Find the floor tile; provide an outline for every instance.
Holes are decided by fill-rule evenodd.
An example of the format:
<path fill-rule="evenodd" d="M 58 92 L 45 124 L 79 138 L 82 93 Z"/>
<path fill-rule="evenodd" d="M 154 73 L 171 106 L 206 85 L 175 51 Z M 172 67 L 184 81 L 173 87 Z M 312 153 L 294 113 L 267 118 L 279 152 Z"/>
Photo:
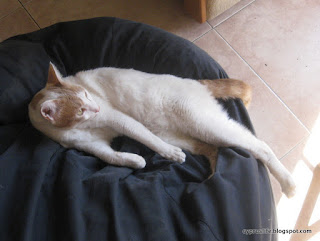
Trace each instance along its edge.
<path fill-rule="evenodd" d="M 39 29 L 34 22 L 23 8 L 20 8 L 15 11 L 9 15 L 1 19 L 0 20 L 0 42 L 8 38 L 16 35 L 34 31 Z"/>
<path fill-rule="evenodd" d="M 307 151 L 310 144 L 312 145 L 312 133 L 311 136 L 307 138 L 298 145 L 284 157 L 281 161 L 288 169 L 292 174 L 297 186 L 295 196 L 289 199 L 282 195 L 280 186 L 276 180 L 271 175 L 271 182 L 273 189 L 274 197 L 277 208 L 278 221 L 279 229 L 308 229 L 308 224 L 311 225 L 320 219 L 320 205 L 319 192 L 315 190 L 315 186 L 312 186 L 308 196 L 307 194 L 313 177 L 315 173 L 315 167 L 317 164 L 314 159 L 310 159 L 310 156 Z M 318 200 L 314 206 L 308 205 L 305 206 L 304 213 L 301 214 L 301 207 L 306 200 L 310 203 L 310 199 Z M 320 231 L 320 227 L 316 228 L 312 228 L 312 233 L 315 234 Z M 294 240 L 308 240 L 303 238 L 302 235 L 297 235 Z M 280 237 L 283 237 L 279 240 L 291 240 L 290 235 Z M 299 223 L 300 227 L 296 227 L 299 215 L 300 216 Z M 300 226 L 305 223 L 304 227 Z M 315 180 L 316 184 L 319 181 Z M 305 215 L 309 213 L 312 215 Z"/>
<path fill-rule="evenodd" d="M 21 6 L 18 0 L 1 0 L 0 3 L 0 19 L 5 16 L 9 14 Z"/>
<path fill-rule="evenodd" d="M 252 70 L 248 66 L 226 43 L 213 29 L 194 43 L 210 54 L 226 71 L 231 78 L 237 78 L 245 81 L 252 86 L 253 94 L 253 99 L 249 109 L 249 113 L 256 131 L 258 138 L 259 138 L 267 142 L 274 151 L 276 155 L 280 158 L 284 155 L 307 135 L 308 135 L 308 131 L 303 127 L 292 113 L 287 110 L 287 109 Z"/>
<path fill-rule="evenodd" d="M 256 0 L 241 0 L 233 6 L 221 14 L 216 17 L 212 19 L 208 20 L 208 23 L 213 27 L 215 27 L 220 24 L 224 21 L 232 16 L 251 3 L 255 1 Z"/>
<path fill-rule="evenodd" d="M 320 90 L 320 83 L 319 79 L 320 71 L 319 65 L 320 61 L 320 5 L 318 0 L 303 1 L 289 0 L 285 1 L 267 0 L 257 0 L 247 7 L 215 28 L 223 37 L 270 86 L 306 126 L 311 129 L 320 111 L 320 94 L 315 94 L 314 90 Z"/>
<path fill-rule="evenodd" d="M 24 5 L 41 28 L 48 26 L 57 22 L 96 17 L 107 16 L 119 17 L 152 25 L 176 34 L 192 41 L 211 29 L 211 27 L 208 23 L 200 24 L 184 13 L 183 8 L 183 2 L 180 0 L 166 0 L 162 1 L 154 0 L 135 0 L 130 2 L 130 4 L 125 0 L 111 0 L 107 1 L 103 0 L 93 0 L 89 1 L 83 0 L 69 0 L 63 1 L 41 0 L 33 0 Z"/>
<path fill-rule="evenodd" d="M 320 115 L 316 121 L 315 125 L 310 135 L 294 148 L 285 156 L 280 160 L 292 174 L 297 186 L 296 194 L 293 198 L 289 199 L 282 195 L 279 183 L 271 175 L 271 183 L 273 188 L 274 198 L 277 205 L 278 221 L 280 228 L 293 229 L 311 229 L 313 238 L 309 239 L 311 235 L 295 235 L 291 237 L 290 241 L 297 240 L 319 240 L 320 234 L 320 226 L 316 227 L 314 223 L 319 222 L 320 218 L 320 200 L 318 183 L 320 182 L 319 167 L 317 171 L 315 168 L 320 162 L 320 151 L 318 147 L 320 142 Z M 282 240 L 289 240 L 290 236 L 286 236 L 287 239 Z M 312 178 L 315 184 L 311 185 Z M 302 205 L 304 206 L 302 211 Z"/>
<path fill-rule="evenodd" d="M 307 158 L 305 158 L 303 153 L 306 146 L 306 145 L 308 138 L 305 138 L 304 140 L 295 147 L 286 155 L 281 159 L 281 161 L 286 168 L 292 173 L 295 169 L 298 162 L 302 162 L 303 166 L 308 169 L 308 167 L 311 174 L 312 172 L 314 167 L 311 165 Z M 277 181 L 273 176 L 270 176 L 271 182 L 273 189 L 274 197 L 276 205 L 277 204 L 282 196 L 284 194 L 282 194 L 280 185 Z"/>

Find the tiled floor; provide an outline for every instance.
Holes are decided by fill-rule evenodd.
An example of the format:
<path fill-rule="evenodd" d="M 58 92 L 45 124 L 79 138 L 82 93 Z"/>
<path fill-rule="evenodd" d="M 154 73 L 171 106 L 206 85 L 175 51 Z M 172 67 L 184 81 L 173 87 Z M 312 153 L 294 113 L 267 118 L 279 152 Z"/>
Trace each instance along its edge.
<path fill-rule="evenodd" d="M 48 26 L 57 22 L 102 16 L 115 16 L 145 23 L 156 26 L 176 34 L 191 41 L 209 53 L 212 57 L 218 61 L 231 77 L 245 80 L 253 86 L 253 100 L 249 112 L 257 132 L 258 137 L 266 141 L 274 150 L 276 154 L 292 173 L 298 185 L 297 194 L 294 198 L 289 200 L 281 194 L 279 185 L 272 178 L 280 228 L 287 229 L 294 229 L 299 215 L 306 224 L 295 227 L 302 228 L 312 227 L 313 235 L 305 236 L 299 235 L 280 234 L 279 240 L 320 240 L 320 198 L 318 194 L 310 192 L 317 201 L 315 207 L 307 207 L 313 216 L 309 217 L 300 212 L 308 190 L 316 164 L 320 162 L 320 105 L 320 4 L 319 0 L 242 0 L 235 6 L 216 18 L 200 25 L 183 12 L 183 0 L 134 0 L 130 1 L 122 0 L 90 0 L 67 0 L 63 1 L 45 0 L 0 0 L 0 41 L 14 35 L 32 31 Z"/>

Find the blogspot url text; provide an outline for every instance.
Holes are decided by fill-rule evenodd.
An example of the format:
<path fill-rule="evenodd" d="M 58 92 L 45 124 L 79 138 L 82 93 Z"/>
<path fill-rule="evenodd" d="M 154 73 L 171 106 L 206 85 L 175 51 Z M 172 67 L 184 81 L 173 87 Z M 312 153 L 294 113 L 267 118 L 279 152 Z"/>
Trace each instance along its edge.
<path fill-rule="evenodd" d="M 244 229 L 243 228 L 242 233 L 246 235 L 261 234 L 287 234 L 302 233 L 300 234 L 307 233 L 312 233 L 312 230 L 308 230 L 292 229 L 273 229 L 263 228 L 261 229 Z"/>

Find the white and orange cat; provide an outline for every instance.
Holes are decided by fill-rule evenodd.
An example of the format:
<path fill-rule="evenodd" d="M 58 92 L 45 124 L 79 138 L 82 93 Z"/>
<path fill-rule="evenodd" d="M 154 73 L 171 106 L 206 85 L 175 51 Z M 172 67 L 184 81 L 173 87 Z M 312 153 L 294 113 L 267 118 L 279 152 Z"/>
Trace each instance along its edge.
<path fill-rule="evenodd" d="M 50 64 L 46 87 L 36 94 L 29 105 L 29 116 L 32 123 L 36 128 L 65 147 L 78 149 L 96 156 L 107 163 L 134 168 L 143 168 L 146 164 L 145 159 L 141 156 L 132 153 L 118 152 L 112 149 L 110 145 L 113 138 L 121 135 L 125 135 L 142 143 L 162 156 L 170 160 L 183 163 L 186 157 L 182 149 L 187 150 L 195 154 L 205 154 L 212 162 L 214 168 L 215 147 L 224 146 L 239 146 L 251 152 L 254 156 L 265 164 L 280 183 L 283 191 L 289 198 L 295 193 L 295 184 L 290 174 L 277 158 L 267 144 L 257 138 L 246 128 L 230 118 L 215 98 L 241 98 L 246 105 L 250 102 L 251 94 L 250 87 L 241 81 L 229 79 L 221 80 L 199 80 L 183 79 L 175 76 L 151 74 L 129 69 L 112 68 L 108 67 L 79 72 L 74 76 L 63 77 L 54 65 Z"/>

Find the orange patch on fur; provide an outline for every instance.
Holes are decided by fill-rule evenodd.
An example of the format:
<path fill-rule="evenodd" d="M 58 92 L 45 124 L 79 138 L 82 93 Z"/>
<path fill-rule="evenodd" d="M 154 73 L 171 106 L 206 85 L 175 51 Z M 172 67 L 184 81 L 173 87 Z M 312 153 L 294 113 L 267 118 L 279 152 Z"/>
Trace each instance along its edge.
<path fill-rule="evenodd" d="M 61 84 L 56 74 L 52 65 L 50 63 L 49 65 L 48 76 L 47 85 L 56 86 L 61 86 Z"/>
<path fill-rule="evenodd" d="M 240 80 L 230 79 L 217 79 L 215 80 L 199 80 L 199 82 L 206 86 L 216 99 L 217 98 L 227 99 L 230 98 L 237 98 L 241 99 L 246 107 L 248 107 L 251 101 L 251 87 L 246 83 Z"/>
<path fill-rule="evenodd" d="M 76 117 L 79 110 L 83 104 L 81 100 L 78 98 L 71 96 L 67 96 L 69 97 L 61 98 L 55 100 L 57 106 L 58 112 L 56 117 L 55 118 L 55 123 L 54 125 L 58 127 L 70 127 L 74 125 L 77 121 Z"/>
<path fill-rule="evenodd" d="M 193 145 L 194 150 L 193 152 L 194 154 L 203 155 L 207 157 L 211 166 L 212 174 L 213 175 L 215 171 L 216 161 L 217 161 L 218 149 L 217 147 L 201 141 L 197 140 L 198 141 L 195 141 Z"/>
<path fill-rule="evenodd" d="M 54 117 L 54 125 L 58 127 L 70 127 L 74 125 L 77 121 L 77 113 L 83 104 L 82 100 L 76 95 L 80 92 L 83 91 L 82 87 L 59 82 L 59 85 L 47 84 L 45 88 L 42 92 L 39 92 L 35 95 L 30 103 L 31 108 L 36 109 L 40 102 L 45 96 L 46 91 L 53 92 L 57 94 L 57 99 L 54 100 L 58 111 Z"/>
<path fill-rule="evenodd" d="M 58 114 L 55 118 L 55 126 L 60 127 L 70 127 L 74 125 L 77 121 L 77 114 L 79 110 L 83 104 L 82 100 L 76 95 L 83 90 L 80 86 L 65 84 L 67 83 L 63 83 L 62 82 L 60 86 L 47 86 L 46 88 L 48 91 L 57 93 L 59 96 L 57 100 L 56 98 L 56 104 L 58 108 Z"/>
<path fill-rule="evenodd" d="M 33 98 L 31 102 L 30 103 L 31 108 L 36 109 L 37 105 L 39 104 L 40 100 L 44 98 L 45 95 L 42 93 L 38 92 Z"/>

